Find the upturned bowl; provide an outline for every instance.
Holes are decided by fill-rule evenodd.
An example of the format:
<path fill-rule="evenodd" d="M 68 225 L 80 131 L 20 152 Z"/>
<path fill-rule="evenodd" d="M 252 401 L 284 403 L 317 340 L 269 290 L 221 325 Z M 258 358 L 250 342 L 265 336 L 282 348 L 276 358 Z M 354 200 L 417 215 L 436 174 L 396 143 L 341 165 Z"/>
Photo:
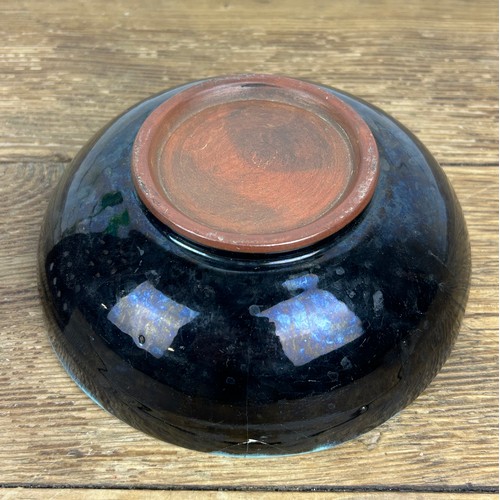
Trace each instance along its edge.
<path fill-rule="evenodd" d="M 191 83 L 154 96 L 131 108 L 99 132 L 75 158 L 52 197 L 42 229 L 39 256 L 40 287 L 49 323 L 49 335 L 55 351 L 72 378 L 95 402 L 130 425 L 160 439 L 195 450 L 244 455 L 294 454 L 330 447 L 372 429 L 405 407 L 425 389 L 447 358 L 457 334 L 466 303 L 470 276 L 469 242 L 461 207 L 444 173 L 427 149 L 403 126 L 377 108 L 341 91 L 291 78 L 267 75 L 237 75 Z"/>

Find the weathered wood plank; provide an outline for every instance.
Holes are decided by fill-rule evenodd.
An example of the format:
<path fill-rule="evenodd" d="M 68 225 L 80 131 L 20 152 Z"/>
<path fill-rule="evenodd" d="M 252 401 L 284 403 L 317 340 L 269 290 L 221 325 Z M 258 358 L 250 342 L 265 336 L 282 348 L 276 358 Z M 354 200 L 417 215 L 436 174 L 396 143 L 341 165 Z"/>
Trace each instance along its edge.
<path fill-rule="evenodd" d="M 498 236 L 498 2 L 455 0 L 409 2 L 356 0 L 345 2 L 285 0 L 117 1 L 88 0 L 84 2 L 3 0 L 0 32 L 0 337 L 0 484 L 52 486 L 56 489 L 1 489 L 1 498 L 87 497 L 98 498 L 183 498 L 201 495 L 194 490 L 157 492 L 154 487 L 208 488 L 203 498 L 241 498 L 245 493 L 214 491 L 219 488 L 294 487 L 305 489 L 353 487 L 352 493 L 306 493 L 311 498 L 399 498 L 401 488 L 411 491 L 407 498 L 492 498 L 489 492 L 498 482 Z M 199 78 L 236 72 L 263 72 L 288 74 L 343 89 L 378 105 L 412 129 L 446 168 L 464 208 L 470 232 L 473 261 L 472 289 L 463 328 L 449 361 L 430 387 L 408 408 L 374 431 L 331 451 L 297 457 L 262 460 L 230 459 L 195 453 L 156 441 L 126 426 L 94 405 L 69 379 L 49 347 L 36 286 L 36 249 L 41 220 L 53 187 L 69 161 L 96 130 L 132 104 L 158 91 Z M 296 497 L 296 493 L 258 492 L 259 498 Z M 80 486 L 84 489 L 60 489 L 56 486 Z M 102 491 L 95 487 L 122 488 Z"/>
<path fill-rule="evenodd" d="M 296 457 L 263 460 L 231 459 L 196 453 L 156 441 L 128 427 L 93 404 L 72 382 L 59 364 L 49 345 L 36 287 L 36 249 L 40 224 L 50 193 L 65 167 L 61 164 L 35 163 L 0 166 L 0 334 L 0 429 L 0 478 L 6 484 L 70 485 L 163 486 L 181 485 L 230 486 L 356 486 L 447 485 L 465 487 L 497 484 L 498 332 L 498 247 L 496 232 L 498 172 L 494 168 L 450 167 L 446 169 L 462 202 L 468 221 L 473 253 L 473 282 L 468 309 L 461 333 L 450 359 L 436 379 L 415 403 L 374 431 L 331 451 Z"/>
<path fill-rule="evenodd" d="M 288 74 L 339 88 L 360 96 L 390 112 L 416 133 L 442 163 L 449 164 L 480 164 L 497 162 L 498 98 L 497 3 L 490 0 L 472 2 L 447 0 L 439 2 L 424 1 L 402 7 L 398 1 L 370 2 L 359 0 L 344 3 L 316 0 L 305 4 L 299 0 L 278 0 L 178 2 L 104 2 L 97 0 L 74 2 L 3 0 L 2 7 L 0 62 L 1 66 L 0 93 L 0 161 L 69 159 L 96 130 L 132 104 L 166 88 L 199 78 L 237 72 L 262 72 Z"/>
<path fill-rule="evenodd" d="M 58 498 L 69 500 L 91 499 L 96 500 L 135 500 L 147 499 L 155 500 L 159 499 L 166 500 L 187 500 L 195 498 L 202 498 L 208 500 L 281 500 L 297 496 L 298 492 L 268 492 L 260 491 L 250 492 L 228 491 L 208 491 L 192 490 L 178 491 L 132 490 L 102 489 L 38 489 L 17 488 L 1 491 L 0 496 L 3 500 L 21 499 L 25 500 L 52 499 Z M 307 500 L 398 500 L 404 495 L 405 500 L 484 500 L 497 499 L 498 495 L 490 493 L 454 493 L 446 492 L 442 493 L 384 492 L 364 492 L 305 492 Z"/>

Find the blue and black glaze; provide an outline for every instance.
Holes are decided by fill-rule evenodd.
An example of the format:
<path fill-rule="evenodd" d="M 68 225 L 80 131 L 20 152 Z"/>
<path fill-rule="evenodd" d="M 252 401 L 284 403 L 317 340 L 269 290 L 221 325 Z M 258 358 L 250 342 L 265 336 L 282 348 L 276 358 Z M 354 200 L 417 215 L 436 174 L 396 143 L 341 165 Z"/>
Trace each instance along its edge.
<path fill-rule="evenodd" d="M 181 238 L 150 215 L 135 193 L 130 171 L 131 148 L 137 131 L 150 112 L 185 86 L 148 99 L 125 113 L 102 131 L 78 154 L 52 198 L 41 234 L 39 276 L 53 347 L 73 379 L 98 403 L 125 422 L 153 436 L 192 449 L 233 454 L 274 455 L 298 453 L 331 446 L 370 430 L 409 404 L 428 385 L 446 359 L 457 334 L 467 299 L 470 275 L 470 256 L 467 232 L 460 206 L 446 177 L 432 156 L 410 132 L 378 109 L 344 93 L 326 89 L 355 109 L 368 124 L 378 144 L 381 174 L 371 203 L 352 223 L 334 235 L 306 249 L 271 256 L 230 253 L 203 247 Z"/>

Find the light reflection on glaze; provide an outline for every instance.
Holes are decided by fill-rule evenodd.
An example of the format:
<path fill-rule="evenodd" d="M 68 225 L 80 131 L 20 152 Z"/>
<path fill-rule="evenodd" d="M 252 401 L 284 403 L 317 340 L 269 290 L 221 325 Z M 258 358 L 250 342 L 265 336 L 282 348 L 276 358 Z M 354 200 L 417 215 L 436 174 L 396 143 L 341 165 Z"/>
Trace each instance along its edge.
<path fill-rule="evenodd" d="M 118 301 L 106 317 L 123 332 L 131 336 L 138 347 L 144 349 L 157 358 L 160 358 L 172 343 L 180 328 L 197 317 L 199 313 L 171 299 L 159 291 L 150 282 L 146 281 L 138 286 L 129 294 Z"/>
<path fill-rule="evenodd" d="M 295 366 L 305 365 L 320 356 L 337 349 L 361 336 L 363 332 L 361 321 L 344 303 L 336 298 L 332 293 L 317 288 L 318 277 L 311 274 L 285 281 L 282 285 L 289 291 L 302 290 L 304 291 L 295 297 L 279 303 L 255 316 L 266 317 L 275 324 L 277 334 L 285 354 Z"/>

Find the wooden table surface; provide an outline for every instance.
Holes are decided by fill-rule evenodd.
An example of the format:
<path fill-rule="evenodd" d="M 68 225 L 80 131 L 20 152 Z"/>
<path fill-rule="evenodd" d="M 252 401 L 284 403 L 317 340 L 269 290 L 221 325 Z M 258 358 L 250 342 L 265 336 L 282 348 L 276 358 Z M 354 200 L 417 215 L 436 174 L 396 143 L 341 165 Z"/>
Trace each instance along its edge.
<path fill-rule="evenodd" d="M 210 499 L 306 497 L 394 499 L 404 494 L 409 498 L 495 498 L 498 485 L 498 215 L 498 118 L 497 1 L 364 1 L 288 0 L 112 1 L 2 0 L 0 23 L 0 336 L 0 478 L 3 498 L 206 498 Z M 37 242 L 40 225 L 51 191 L 72 158 L 93 133 L 135 102 L 169 87 L 204 77 L 241 72 L 266 72 L 301 77 L 351 92 L 381 107 L 414 131 L 440 162 L 454 185 L 466 215 L 471 239 L 473 262 L 472 284 L 466 317 L 452 355 L 433 383 L 413 404 L 374 431 L 333 450 L 288 458 L 262 459 L 223 458 L 186 450 L 154 440 L 125 425 L 96 406 L 74 384 L 58 362 L 49 345 L 36 283 Z"/>

